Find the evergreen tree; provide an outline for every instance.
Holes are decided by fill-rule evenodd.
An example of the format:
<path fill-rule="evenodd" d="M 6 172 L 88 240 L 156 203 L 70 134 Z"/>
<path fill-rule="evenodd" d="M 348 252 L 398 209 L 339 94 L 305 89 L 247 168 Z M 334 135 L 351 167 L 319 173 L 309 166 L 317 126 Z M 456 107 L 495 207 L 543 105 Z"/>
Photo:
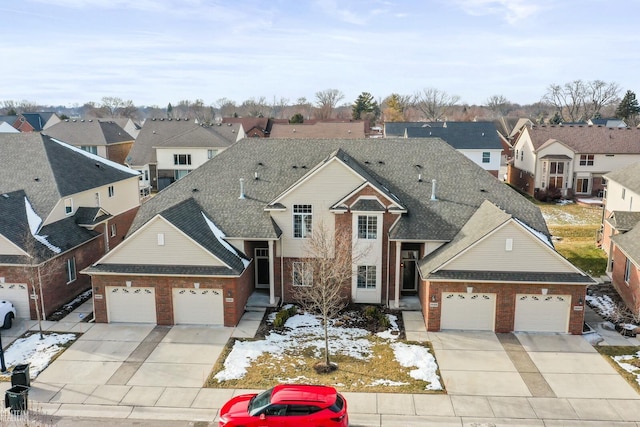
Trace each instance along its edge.
<path fill-rule="evenodd" d="M 640 107 L 637 100 L 634 91 L 628 90 L 622 100 L 618 106 L 616 110 L 616 118 L 624 119 L 627 125 L 633 126 L 637 123 L 640 112 Z"/>
<path fill-rule="evenodd" d="M 296 113 L 289 119 L 289 123 L 292 124 L 299 124 L 304 122 L 304 118 L 302 114 L 300 113 Z"/>
<path fill-rule="evenodd" d="M 562 118 L 558 111 L 557 111 L 551 119 L 549 119 L 549 124 L 553 125 L 557 125 L 561 123 L 562 122 Z"/>
<path fill-rule="evenodd" d="M 372 124 L 379 117 L 380 113 L 380 109 L 377 102 L 376 102 L 371 94 L 367 92 L 362 92 L 358 97 L 352 107 L 352 116 L 354 120 L 369 120 Z"/>
<path fill-rule="evenodd" d="M 172 117 L 172 114 L 173 108 L 171 103 L 169 103 L 167 107 L 167 117 L 170 118 Z"/>

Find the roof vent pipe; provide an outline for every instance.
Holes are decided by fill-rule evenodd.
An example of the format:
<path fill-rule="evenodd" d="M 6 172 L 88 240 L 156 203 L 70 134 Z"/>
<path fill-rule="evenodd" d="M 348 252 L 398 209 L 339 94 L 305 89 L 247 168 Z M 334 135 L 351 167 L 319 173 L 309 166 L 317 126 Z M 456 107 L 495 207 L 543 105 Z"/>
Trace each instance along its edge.
<path fill-rule="evenodd" d="M 422 182 L 423 181 L 422 178 L 422 174 L 418 174 L 418 182 Z"/>
<path fill-rule="evenodd" d="M 239 199 L 245 199 L 244 184 L 244 179 L 242 178 L 240 178 L 240 194 Z"/>
<path fill-rule="evenodd" d="M 432 181 L 432 191 L 430 200 L 435 201 L 437 200 L 436 195 L 436 181 L 434 178 Z"/>

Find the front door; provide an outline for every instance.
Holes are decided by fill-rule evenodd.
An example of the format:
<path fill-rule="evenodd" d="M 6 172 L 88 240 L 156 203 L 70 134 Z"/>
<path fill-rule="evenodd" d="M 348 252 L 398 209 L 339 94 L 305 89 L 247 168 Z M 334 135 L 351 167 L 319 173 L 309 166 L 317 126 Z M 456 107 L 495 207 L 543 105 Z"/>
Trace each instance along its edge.
<path fill-rule="evenodd" d="M 269 289 L 269 248 L 255 248 L 256 274 L 255 272 L 256 280 L 255 285 L 257 289 Z"/>
<path fill-rule="evenodd" d="M 417 291 L 417 277 L 416 262 L 418 258 L 418 250 L 403 250 L 401 254 L 402 256 L 402 291 L 410 293 Z"/>

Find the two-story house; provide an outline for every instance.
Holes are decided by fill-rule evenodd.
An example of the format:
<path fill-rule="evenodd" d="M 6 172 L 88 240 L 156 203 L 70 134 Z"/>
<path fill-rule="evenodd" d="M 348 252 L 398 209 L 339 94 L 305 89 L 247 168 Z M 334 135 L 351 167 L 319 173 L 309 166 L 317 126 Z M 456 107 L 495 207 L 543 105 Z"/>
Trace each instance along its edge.
<path fill-rule="evenodd" d="M 563 197 L 601 197 L 604 189 L 603 175 L 632 163 L 640 161 L 640 129 L 628 128 L 614 128 L 580 125 L 561 126 L 530 126 L 525 128 L 514 144 L 514 158 L 508 173 L 508 180 L 510 184 L 535 197 L 542 192 L 558 191 Z"/>
<path fill-rule="evenodd" d="M 239 131 L 240 125 L 231 123 L 208 126 L 198 124 L 192 120 L 178 118 L 174 119 L 154 118 L 145 121 L 125 161 L 127 165 L 141 173 L 140 180 L 140 194 L 147 195 L 151 191 L 159 191 L 183 177 L 230 146 L 240 138 Z"/>
<path fill-rule="evenodd" d="M 313 272 L 304 274 L 310 238 L 317 229 L 326 230 L 328 238 L 348 238 L 355 253 L 365 248 L 363 257 L 350 255 L 353 273 L 343 289 L 352 302 L 400 308 L 403 297 L 418 295 L 428 330 L 469 329 L 504 331 L 520 330 L 582 333 L 584 297 L 587 285 L 595 282 L 555 251 L 544 219 L 537 207 L 442 140 L 406 139 L 301 139 L 244 138 L 143 204 L 124 243 L 83 271 L 92 276 L 96 322 L 144 322 L 156 324 L 213 324 L 236 325 L 252 292 L 264 292 L 272 305 L 294 301 L 297 286 L 313 286 Z"/>
<path fill-rule="evenodd" d="M 138 184 L 138 173 L 125 167 L 36 132 L 13 134 L 0 134 L 0 298 L 14 302 L 19 317 L 36 318 L 36 304 L 45 317 L 90 287 L 90 278 L 79 274 L 80 270 L 90 265 L 122 241 L 139 207 Z"/>
<path fill-rule="evenodd" d="M 120 164 L 124 164 L 134 142 L 135 138 L 126 131 L 118 124 L 114 120 L 98 119 L 65 119 L 42 132 L 45 134 L 89 152 Z"/>

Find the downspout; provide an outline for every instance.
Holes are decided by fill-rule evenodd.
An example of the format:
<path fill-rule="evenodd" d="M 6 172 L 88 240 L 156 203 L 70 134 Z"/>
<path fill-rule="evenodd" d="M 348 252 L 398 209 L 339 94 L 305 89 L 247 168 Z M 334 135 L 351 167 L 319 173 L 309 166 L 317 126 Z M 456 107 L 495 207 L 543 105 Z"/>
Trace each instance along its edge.
<path fill-rule="evenodd" d="M 389 307 L 390 281 L 390 240 L 389 231 L 387 234 L 387 275 L 386 302 L 386 306 Z"/>
<path fill-rule="evenodd" d="M 41 316 L 42 320 L 46 320 L 46 314 L 44 308 L 44 303 L 42 287 L 42 283 L 41 276 L 40 268 L 38 265 L 37 269 L 38 273 L 38 285 L 40 296 Z"/>
<path fill-rule="evenodd" d="M 282 306 L 284 302 L 284 267 L 283 269 L 284 261 L 284 247 L 283 242 L 281 237 L 280 241 L 281 253 L 280 259 L 281 275 L 281 294 L 280 305 Z"/>

